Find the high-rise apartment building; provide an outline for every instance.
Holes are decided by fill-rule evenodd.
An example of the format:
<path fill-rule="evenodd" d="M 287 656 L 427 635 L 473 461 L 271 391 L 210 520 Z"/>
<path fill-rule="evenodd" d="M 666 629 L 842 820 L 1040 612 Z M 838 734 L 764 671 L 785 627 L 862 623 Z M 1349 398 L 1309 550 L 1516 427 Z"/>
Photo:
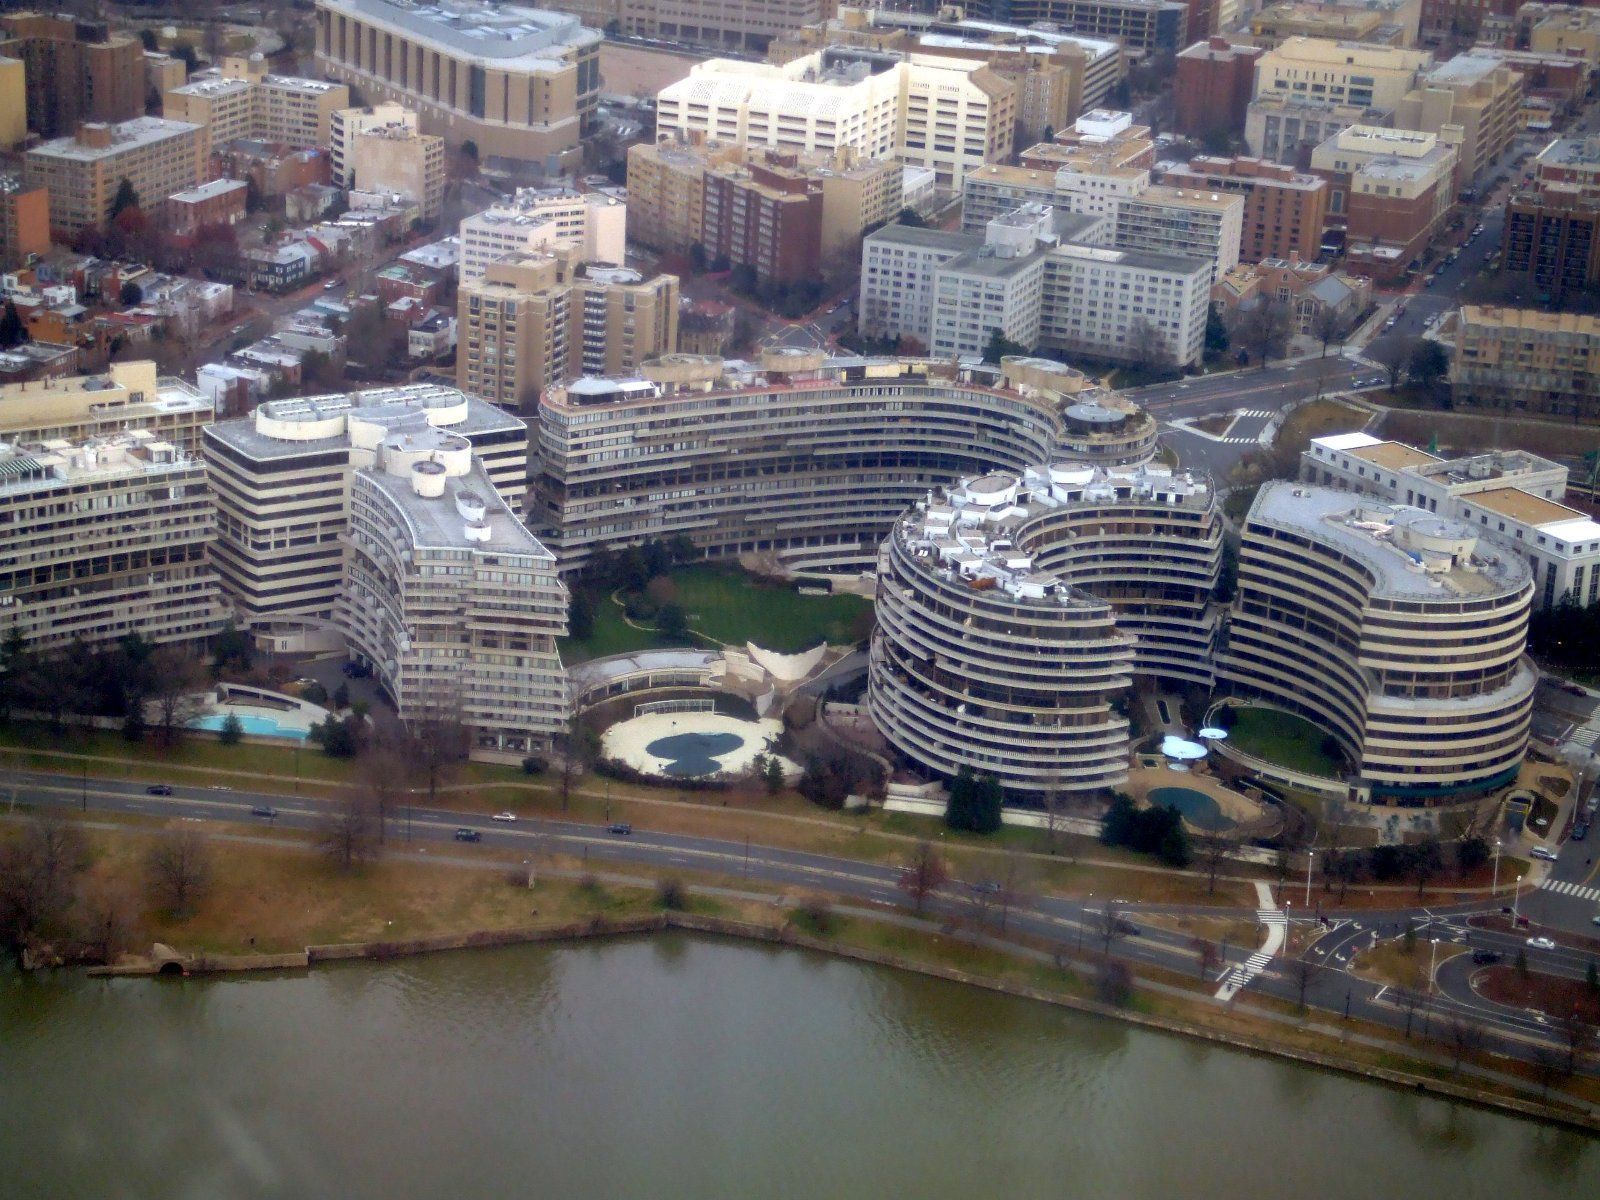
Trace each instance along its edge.
<path fill-rule="evenodd" d="M 1585 136 L 1573 138 L 1554 138 L 1540 153 L 1535 160 L 1535 186 L 1542 189 L 1556 184 L 1575 189 L 1583 196 L 1600 198 L 1600 137 Z"/>
<path fill-rule="evenodd" d="M 285 649 L 308 646 L 302 639 L 326 630 L 339 598 L 350 507 L 350 477 L 356 469 L 373 464 L 380 441 L 414 435 L 431 447 L 435 432 L 476 454 L 501 497 L 514 509 L 526 488 L 528 431 L 522 421 L 453 388 L 416 384 L 359 392 L 263 402 L 249 418 L 215 423 L 204 430 L 204 456 L 219 515 L 215 560 L 224 588 L 241 620 L 268 643 Z"/>
<path fill-rule="evenodd" d="M 1586 195 L 1574 185 L 1551 184 L 1538 191 L 1515 192 L 1506 204 L 1502 241 L 1501 273 L 1518 281 L 1552 307 L 1561 308 L 1568 298 L 1579 294 L 1600 280 L 1600 196 Z"/>
<path fill-rule="evenodd" d="M 1163 169 L 1161 182 L 1191 192 L 1239 194 L 1244 200 L 1239 261 L 1255 264 L 1267 259 L 1288 259 L 1295 254 L 1309 262 L 1317 258 L 1328 207 L 1329 185 L 1324 178 L 1260 159 L 1209 157 L 1194 158 L 1187 164 Z"/>
<path fill-rule="evenodd" d="M 824 156 L 716 143 L 684 144 L 667 142 L 631 146 L 628 158 L 628 205 L 637 239 L 660 250 L 687 251 L 698 242 L 710 262 L 725 257 L 730 265 L 751 264 L 762 279 L 789 280 L 814 277 L 823 263 L 842 254 L 856 257 L 864 230 L 894 218 L 902 208 L 904 168 L 894 159 L 859 159 L 848 148 Z"/>
<path fill-rule="evenodd" d="M 491 262 L 539 251 L 574 250 L 582 261 L 620 265 L 625 262 L 628 205 L 616 196 L 557 187 L 548 189 L 519 188 L 509 203 L 498 204 L 464 219 L 460 227 L 460 280 L 464 283 L 481 277 Z"/>
<path fill-rule="evenodd" d="M 15 175 L 0 176 L 0 269 L 13 269 L 30 255 L 42 255 L 50 250 L 50 225 L 49 196 L 45 187 L 27 186 Z"/>
<path fill-rule="evenodd" d="M 567 593 L 556 574 L 554 556 L 528 532 L 460 435 L 422 422 L 411 422 L 380 437 L 351 476 L 347 546 L 334 623 L 354 658 L 370 667 L 394 701 L 398 718 L 409 723 L 441 720 L 462 723 L 475 756 L 515 762 L 533 750 L 548 749 L 567 726 L 567 685 L 555 640 L 567 632 Z"/>
<path fill-rule="evenodd" d="M 848 147 L 864 158 L 900 158 L 906 163 L 934 170 L 940 182 L 958 188 L 964 174 L 985 161 L 1005 160 L 1013 151 L 1018 111 L 1018 84 L 979 61 L 832 47 L 779 65 L 714 59 L 694 65 L 689 77 L 662 89 L 657 98 L 657 132 L 684 141 L 707 139 L 809 153 L 830 153 Z"/>
<path fill-rule="evenodd" d="M 328 145 L 330 165 L 330 181 L 336 186 L 347 188 L 354 186 L 353 145 L 355 136 L 369 128 L 402 127 L 421 132 L 416 112 L 396 103 L 370 106 L 337 109 L 330 116 Z"/>
<path fill-rule="evenodd" d="M 1131 50 L 1143 53 L 1174 53 L 1191 42 L 1189 23 L 1190 5 L 1169 0 L 983 0 L 965 7 L 970 16 L 1013 22 L 1022 26 L 1041 24 L 1087 36 L 1120 41 Z M 1213 32 L 1209 27 L 1195 36 L 1203 36 Z"/>
<path fill-rule="evenodd" d="M 629 268 L 584 264 L 570 251 L 490 264 L 482 277 L 462 284 L 458 292 L 457 347 L 457 381 L 462 390 L 515 412 L 532 413 L 537 395 L 552 384 L 565 383 L 582 375 L 626 375 L 638 370 L 642 363 L 676 349 L 680 284 L 675 276 L 660 275 L 647 279 Z"/>
<path fill-rule="evenodd" d="M 1244 126 L 1247 108 L 1254 94 L 1255 63 L 1265 51 L 1258 46 L 1234 44 L 1227 36 L 1217 35 L 1189 47 L 1177 55 L 1174 83 L 1173 129 L 1189 138 L 1227 137 L 1238 133 Z"/>
<path fill-rule="evenodd" d="M 216 512 L 200 461 L 146 430 L 134 428 L 82 441 L 59 438 L 0 442 L 0 625 L 34 649 L 60 649 L 75 643 L 104 647 L 132 634 L 153 642 L 184 641 L 212 636 L 222 628 L 225 614 L 217 574 L 207 555 L 216 534 Z"/>
<path fill-rule="evenodd" d="M 403 121 L 395 124 L 365 127 L 352 137 L 348 161 L 355 189 L 368 192 L 393 193 L 415 203 L 424 222 L 434 222 L 441 213 L 446 183 L 445 143 L 443 137 L 419 132 Z"/>
<path fill-rule="evenodd" d="M 328 146 L 334 113 L 349 106 L 349 88 L 342 84 L 269 73 L 260 55 L 226 57 L 219 69 L 200 73 L 163 94 L 163 114 L 166 118 L 209 126 L 211 143 L 216 146 L 238 139 L 252 139 L 295 147 Z"/>
<path fill-rule="evenodd" d="M 1586 422 L 1600 421 L 1600 318 L 1573 313 L 1472 305 L 1462 307 L 1457 314 L 1455 350 L 1450 373 L 1453 401 L 1458 406 L 1517 414 L 1526 413 Z"/>
<path fill-rule="evenodd" d="M 1256 65 L 1256 97 L 1281 96 L 1318 104 L 1345 105 L 1394 111 L 1402 98 L 1415 87 L 1419 76 L 1433 65 L 1429 51 L 1292 36 L 1260 57 Z"/>
<path fill-rule="evenodd" d="M 104 22 L 75 19 L 68 15 L 24 11 L 0 15 L 0 56 L 22 61 L 25 71 L 27 125 L 44 139 L 73 134 L 83 122 L 115 123 L 132 119 L 145 113 L 143 48 L 138 38 L 128 33 L 113 33 Z"/>
<path fill-rule="evenodd" d="M 449 0 L 424 7 L 398 0 L 316 0 L 316 63 L 321 74 L 356 88 L 369 103 L 398 102 L 418 112 L 423 132 L 443 136 L 451 149 L 471 142 L 483 159 L 510 159 L 556 173 L 578 166 L 580 141 L 599 96 L 598 50 L 603 35 L 570 16 L 519 5 L 497 5 L 478 0 Z"/>
<path fill-rule="evenodd" d="M 18 148 L 28 136 L 25 64 L 20 59 L 0 56 L 0 150 L 12 151 Z"/>
<path fill-rule="evenodd" d="M 1212 267 L 1203 259 L 1109 248 L 1105 243 L 1110 218 L 1058 212 L 1035 202 L 990 220 L 982 235 L 890 225 L 864 239 L 859 327 L 865 336 L 914 338 L 938 357 L 982 354 L 995 332 L 1024 346 L 1117 361 L 1138 361 L 1151 354 L 1165 355 L 1177 366 L 1197 362 L 1202 352 Z"/>
<path fill-rule="evenodd" d="M 70 235 L 86 227 L 101 227 L 110 219 L 116 197 L 124 179 L 131 185 L 145 213 L 158 219 L 166 197 L 205 181 L 209 176 L 209 140 L 205 126 L 151 117 L 140 117 L 114 125 L 84 124 L 76 135 L 48 141 L 28 151 L 24 159 L 24 185 L 48 189 L 51 227 Z"/>

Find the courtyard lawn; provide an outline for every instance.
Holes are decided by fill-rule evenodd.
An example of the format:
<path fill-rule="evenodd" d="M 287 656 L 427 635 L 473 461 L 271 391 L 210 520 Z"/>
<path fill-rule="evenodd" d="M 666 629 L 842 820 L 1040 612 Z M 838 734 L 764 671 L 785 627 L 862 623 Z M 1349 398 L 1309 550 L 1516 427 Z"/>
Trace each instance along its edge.
<path fill-rule="evenodd" d="M 862 637 L 871 602 L 851 594 L 804 596 L 787 586 L 765 584 L 736 567 L 701 565 L 674 569 L 669 575 L 676 591 L 673 601 L 683 609 L 694 636 L 676 639 L 628 623 L 619 602 L 609 595 L 597 601 L 594 634 L 586 640 L 564 639 L 559 643 L 563 662 L 569 665 L 606 656 L 659 648 L 691 645 L 711 649 L 712 642 L 741 647 L 748 641 L 781 653 L 797 653 L 823 642 L 850 644 Z"/>
<path fill-rule="evenodd" d="M 766 585 L 734 567 L 698 566 L 675 570 L 671 577 L 678 590 L 678 603 L 685 610 L 692 628 L 721 643 L 741 646 L 747 641 L 781 653 L 798 653 L 825 641 L 835 644 L 852 644 L 862 636 L 871 604 L 864 598 L 848 594 L 804 596 L 786 585 Z"/>
<path fill-rule="evenodd" d="M 1243 752 L 1296 771 L 1333 778 L 1339 774 L 1340 760 L 1327 754 L 1322 747 L 1326 732 L 1307 720 L 1282 710 L 1251 708 L 1234 708 L 1236 720 L 1228 732 L 1229 741 Z"/>

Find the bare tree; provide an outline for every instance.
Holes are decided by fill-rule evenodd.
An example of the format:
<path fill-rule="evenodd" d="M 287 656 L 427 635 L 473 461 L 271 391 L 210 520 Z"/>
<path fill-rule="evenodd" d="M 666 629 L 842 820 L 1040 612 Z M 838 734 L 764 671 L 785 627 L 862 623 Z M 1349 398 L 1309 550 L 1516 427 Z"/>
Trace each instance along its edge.
<path fill-rule="evenodd" d="M 1213 971 L 1220 966 L 1220 956 L 1216 944 L 1208 939 L 1197 937 L 1191 943 L 1196 952 L 1197 970 L 1198 977 L 1202 982 L 1208 979 Z"/>
<path fill-rule="evenodd" d="M 1003 855 L 1002 866 L 999 878 L 999 890 L 994 894 L 1000 915 L 999 927 L 1002 932 L 1006 931 L 1012 909 L 1017 906 L 1024 896 L 1027 883 L 1025 862 L 1014 849 L 1007 849 Z"/>
<path fill-rule="evenodd" d="M 1128 362 L 1137 371 L 1150 375 L 1173 373 L 1177 370 L 1177 363 L 1165 337 L 1153 323 L 1143 318 L 1136 318 L 1127 326 Z"/>
<path fill-rule="evenodd" d="M 28 819 L 17 838 L 0 846 L 0 944 L 20 950 L 36 940 L 63 934 L 68 911 L 74 902 L 78 878 L 87 865 L 87 849 L 80 831 L 61 817 L 48 811 Z"/>
<path fill-rule="evenodd" d="M 1288 961 L 1287 968 L 1288 974 L 1297 989 L 1297 1004 L 1302 1009 L 1306 1008 L 1306 994 L 1320 967 L 1316 961 L 1310 958 L 1308 952 L 1304 952 L 1299 956 Z"/>
<path fill-rule="evenodd" d="M 1408 988 L 1400 987 L 1394 990 L 1394 998 L 1396 1003 L 1406 1015 L 1405 1036 L 1408 1040 L 1411 1035 L 1415 1013 L 1427 1003 L 1427 996 Z"/>
<path fill-rule="evenodd" d="M 1100 961 L 1096 975 L 1096 993 L 1102 1003 L 1120 1007 L 1128 1003 L 1132 996 L 1133 988 L 1132 974 L 1126 964 L 1107 956 Z"/>
<path fill-rule="evenodd" d="M 83 905 L 83 919 L 80 938 L 84 954 L 93 962 L 114 963 L 120 954 L 132 945 L 133 928 L 130 916 L 138 907 L 136 900 L 121 889 L 102 888 L 86 898 Z"/>
<path fill-rule="evenodd" d="M 1322 357 L 1326 357 L 1330 345 L 1336 341 L 1342 342 L 1345 330 L 1345 317 L 1336 309 L 1325 305 L 1316 312 L 1312 322 L 1312 333 L 1320 341 Z"/>
<path fill-rule="evenodd" d="M 1043 781 L 1041 798 L 1046 820 L 1046 840 L 1051 855 L 1059 853 L 1060 825 L 1065 806 L 1065 796 L 1062 779 L 1059 774 L 1053 773 Z"/>
<path fill-rule="evenodd" d="M 408 723 L 409 739 L 409 756 L 416 771 L 426 782 L 430 807 L 435 804 L 439 788 L 445 785 L 461 761 L 465 759 L 470 748 L 468 732 L 462 718 L 459 695 L 446 695 L 430 705 Z"/>
<path fill-rule="evenodd" d="M 396 745 L 388 741 L 378 741 L 362 754 L 360 760 L 360 776 L 363 788 L 372 805 L 377 823 L 377 835 L 380 842 L 386 840 L 387 823 L 392 815 L 404 802 L 409 792 L 412 764 L 406 755 L 404 745 Z"/>
<path fill-rule="evenodd" d="M 1391 393 L 1397 390 L 1402 375 L 1413 351 L 1416 338 L 1391 337 L 1378 340 L 1366 349 L 1365 354 L 1386 371 L 1388 378 L 1388 389 Z"/>
<path fill-rule="evenodd" d="M 1207 877 L 1209 895 L 1214 895 L 1221 866 L 1226 859 L 1233 843 L 1228 839 L 1213 834 L 1200 839 L 1200 860 Z"/>
<path fill-rule="evenodd" d="M 191 914 L 209 888 L 213 878 L 212 853 L 206 840 L 198 831 L 190 829 L 162 838 L 151 847 L 145 857 L 145 866 L 151 897 L 156 904 L 175 918 L 181 919 Z"/>
<path fill-rule="evenodd" d="M 1574 1012 L 1563 1018 L 1560 1024 L 1560 1030 L 1567 1049 L 1567 1057 L 1565 1070 L 1568 1075 L 1575 1074 L 1592 1051 L 1596 1038 L 1596 1029 Z"/>
<path fill-rule="evenodd" d="M 1534 1077 L 1540 1085 L 1542 1095 L 1547 1095 L 1550 1087 L 1555 1080 L 1563 1075 L 1563 1069 L 1567 1060 L 1558 1049 L 1543 1043 L 1536 1043 L 1531 1047 L 1529 1055 Z"/>
<path fill-rule="evenodd" d="M 929 841 L 921 841 L 917 845 L 908 863 L 902 868 L 897 886 L 912 898 L 915 911 L 921 915 L 928 898 L 939 890 L 948 880 L 948 873 L 942 858 Z"/>
<path fill-rule="evenodd" d="M 1486 1041 L 1485 1032 L 1480 1024 L 1457 1012 L 1448 1018 L 1445 1030 L 1445 1039 L 1452 1050 L 1455 1070 L 1459 1070 L 1464 1058 L 1474 1055 L 1482 1049 Z"/>
<path fill-rule="evenodd" d="M 150 697 L 155 706 L 156 718 L 153 724 L 162 743 L 169 746 L 174 742 L 180 730 L 202 713 L 205 698 L 198 690 L 206 677 L 200 659 L 188 649 L 168 643 L 152 651 L 147 661 Z"/>
<path fill-rule="evenodd" d="M 343 796 L 326 813 L 319 823 L 318 842 L 334 866 L 342 871 L 349 871 L 376 856 L 379 850 L 378 823 L 373 804 L 366 796 Z"/>
<path fill-rule="evenodd" d="M 1286 350 L 1292 326 L 1292 316 L 1288 304 L 1279 300 L 1263 298 L 1238 318 L 1234 336 L 1257 356 L 1259 366 L 1264 369 L 1272 357 L 1281 356 Z"/>
<path fill-rule="evenodd" d="M 1128 931 L 1128 923 L 1121 917 L 1119 908 L 1115 901 L 1107 901 L 1095 919 L 1095 929 L 1100 940 L 1103 954 L 1108 954 L 1114 942 L 1125 936 Z"/>

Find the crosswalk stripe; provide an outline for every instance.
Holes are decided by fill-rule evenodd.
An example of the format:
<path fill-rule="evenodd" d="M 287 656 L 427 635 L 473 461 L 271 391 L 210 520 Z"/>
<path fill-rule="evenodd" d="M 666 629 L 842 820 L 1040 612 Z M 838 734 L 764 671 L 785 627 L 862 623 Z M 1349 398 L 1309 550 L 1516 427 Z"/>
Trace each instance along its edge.
<path fill-rule="evenodd" d="M 1547 879 L 1540 880 L 1539 887 L 1544 890 L 1554 891 L 1558 894 L 1569 895 L 1588 901 L 1600 901 L 1600 888 L 1581 885 L 1570 881 L 1562 881 Z"/>

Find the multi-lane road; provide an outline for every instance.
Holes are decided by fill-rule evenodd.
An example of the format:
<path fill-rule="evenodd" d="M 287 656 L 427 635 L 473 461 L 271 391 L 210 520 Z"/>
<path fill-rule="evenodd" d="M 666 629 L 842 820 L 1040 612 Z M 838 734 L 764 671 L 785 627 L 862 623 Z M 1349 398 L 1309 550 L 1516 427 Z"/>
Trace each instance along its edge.
<path fill-rule="evenodd" d="M 497 822 L 493 818 L 415 805 L 397 812 L 389 837 L 415 853 L 471 861 L 482 849 L 523 855 L 531 859 L 557 854 L 592 862 L 713 873 L 764 885 L 824 892 L 859 903 L 894 907 L 906 902 L 897 867 L 736 841 L 649 831 L 616 834 L 601 826 L 546 819 Z M 1525 947 L 1528 931 L 1509 932 L 1470 927 L 1469 918 L 1498 914 L 1498 900 L 1442 909 L 1409 908 L 1299 916 L 1294 925 L 1314 939 L 1306 998 L 1313 1007 L 1399 1028 L 1415 1016 L 1388 991 L 1349 972 L 1353 953 L 1414 926 L 1423 945 L 1436 938 L 1499 951 L 1509 959 L 1522 947 L 1536 969 L 1582 977 L 1595 943 L 1546 951 Z M 0 771 L 0 814 L 17 807 L 61 807 L 150 818 L 315 831 L 326 812 L 323 801 L 221 788 L 172 787 L 170 795 L 151 794 L 145 783 L 36 772 Z M 1438 976 L 1437 1011 L 1469 1012 L 1483 1024 L 1497 1052 L 1525 1056 L 1534 1043 L 1560 1044 L 1560 1031 L 1541 1018 L 1483 1001 L 1454 959 Z M 1198 963 L 1192 937 L 1147 924 L 1145 919 L 1182 913 L 1253 918 L 1255 910 L 1139 905 L 1112 900 L 1121 915 L 1139 931 L 1117 937 L 1111 951 L 1134 964 L 1192 973 Z M 1031 894 L 1017 898 L 1007 928 L 1072 952 L 1101 945 L 1105 897 L 1098 900 Z M 1272 963 L 1248 987 L 1286 1001 L 1299 998 L 1298 974 L 1287 961 Z M 977 910 L 969 880 L 952 884 L 929 905 L 941 917 L 972 917 Z M 1231 947 L 1217 979 L 1257 950 L 1250 945 Z M 458 829 L 471 829 L 481 840 L 469 845 L 454 840 Z"/>

